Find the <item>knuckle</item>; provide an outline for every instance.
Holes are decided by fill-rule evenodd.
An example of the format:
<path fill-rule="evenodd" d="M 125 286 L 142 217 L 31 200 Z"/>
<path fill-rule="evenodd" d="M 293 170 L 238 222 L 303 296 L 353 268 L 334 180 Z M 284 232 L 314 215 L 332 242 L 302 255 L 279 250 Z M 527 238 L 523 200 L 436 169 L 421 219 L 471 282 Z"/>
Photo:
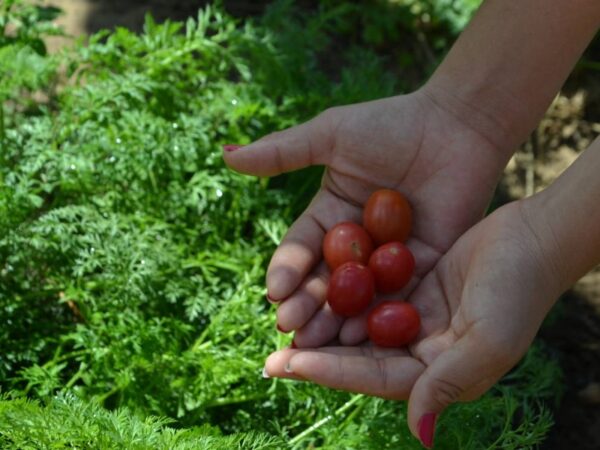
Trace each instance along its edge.
<path fill-rule="evenodd" d="M 510 346 L 503 343 L 493 343 L 490 347 L 490 353 L 493 355 L 495 366 L 503 367 L 512 365 L 514 360 L 518 358 L 514 346 Z"/>
<path fill-rule="evenodd" d="M 316 118 L 323 123 L 325 130 L 333 131 L 337 128 L 341 120 L 342 113 L 342 106 L 337 106 L 328 108 L 322 112 Z"/>
<path fill-rule="evenodd" d="M 500 333 L 493 335 L 489 334 L 480 336 L 480 345 L 484 346 L 486 349 L 490 359 L 489 364 L 496 366 L 504 366 L 509 365 L 519 357 L 517 354 L 517 349 L 511 333 L 506 333 L 507 335 Z"/>
<path fill-rule="evenodd" d="M 479 324 L 479 326 L 474 330 L 473 339 L 477 341 L 477 347 L 484 349 L 488 359 L 486 364 L 494 366 L 502 366 L 511 365 L 519 359 L 522 355 L 521 346 L 515 337 L 519 336 L 519 331 L 509 325 L 505 326 L 501 330 L 497 330 L 493 323 L 487 321 Z M 489 330 L 495 330 L 493 333 Z"/>
<path fill-rule="evenodd" d="M 444 408 L 449 405 L 457 402 L 461 397 L 464 391 L 465 390 L 456 384 L 440 378 L 433 378 L 431 381 L 431 388 L 434 401 L 442 408 Z"/>
<path fill-rule="evenodd" d="M 380 381 L 380 390 L 382 394 L 386 395 L 389 391 L 388 373 L 386 361 L 385 359 L 376 359 L 376 363 L 378 372 L 378 377 Z"/>
<path fill-rule="evenodd" d="M 335 369 L 336 375 L 337 376 L 333 379 L 336 379 L 338 384 L 343 387 L 346 386 L 346 374 L 345 359 L 339 356 L 337 358 L 336 371 Z"/>
<path fill-rule="evenodd" d="M 278 141 L 274 141 L 272 145 L 273 145 L 273 149 L 275 158 L 275 165 L 277 172 L 281 173 L 285 171 L 284 157 L 283 150 L 280 146 Z"/>
<path fill-rule="evenodd" d="M 327 120 L 329 120 L 336 116 L 339 111 L 339 107 L 329 107 L 323 111 L 319 114 L 320 118 Z"/>

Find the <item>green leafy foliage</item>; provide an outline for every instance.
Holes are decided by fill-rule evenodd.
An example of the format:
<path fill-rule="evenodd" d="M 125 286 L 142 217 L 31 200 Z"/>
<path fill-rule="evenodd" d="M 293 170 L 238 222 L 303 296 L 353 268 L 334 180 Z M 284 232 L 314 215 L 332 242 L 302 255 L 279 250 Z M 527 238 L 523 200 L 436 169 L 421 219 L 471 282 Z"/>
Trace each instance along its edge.
<path fill-rule="evenodd" d="M 208 7 L 186 22 L 157 24 L 148 16 L 142 35 L 121 28 L 92 36 L 88 43 L 60 56 L 47 56 L 38 43 L 55 12 L 11 1 L 2 10 L 0 52 L 2 111 L 11 113 L 1 134 L 0 213 L 0 390 L 6 393 L 0 401 L 0 443 L 3 448 L 298 448 L 349 449 L 420 448 L 405 425 L 406 410 L 404 404 L 333 391 L 305 383 L 262 379 L 260 373 L 266 354 L 289 343 L 289 337 L 274 333 L 274 315 L 264 297 L 264 272 L 268 259 L 288 226 L 310 199 L 319 182 L 320 168 L 265 180 L 234 174 L 223 165 L 220 146 L 224 143 L 247 143 L 266 133 L 297 123 L 332 105 L 380 97 L 415 88 L 446 49 L 443 45 L 412 54 L 409 49 L 426 48 L 419 36 L 425 13 L 437 28 L 429 36 L 442 35 L 451 40 L 458 25 L 427 2 L 374 2 L 370 9 L 359 3 L 327 1 L 305 15 L 290 0 L 273 3 L 263 17 L 242 22 L 232 19 L 219 8 Z M 535 349 L 496 389 L 477 402 L 453 407 L 440 421 L 439 449 L 528 448 L 541 441 L 552 422 L 543 401 L 554 400 L 559 373 L 542 351 Z M 59 66 L 68 68 L 68 78 L 59 91 L 54 88 Z M 42 91 L 46 97 L 37 101 L 34 92 Z"/>
<path fill-rule="evenodd" d="M 113 412 L 107 411 L 94 402 L 84 402 L 71 395 L 59 395 L 46 406 L 21 398 L 12 399 L 6 397 L 0 401 L 0 443 L 3 448 L 37 449 L 42 448 L 130 449 L 175 450 L 195 449 L 218 450 L 242 449 L 265 450 L 281 448 L 281 441 L 274 437 L 259 433 L 250 432 L 236 435 L 222 436 L 218 429 L 207 425 L 180 430 L 169 428 L 170 420 L 149 416 L 143 419 L 138 418 L 125 409 L 120 409 Z"/>

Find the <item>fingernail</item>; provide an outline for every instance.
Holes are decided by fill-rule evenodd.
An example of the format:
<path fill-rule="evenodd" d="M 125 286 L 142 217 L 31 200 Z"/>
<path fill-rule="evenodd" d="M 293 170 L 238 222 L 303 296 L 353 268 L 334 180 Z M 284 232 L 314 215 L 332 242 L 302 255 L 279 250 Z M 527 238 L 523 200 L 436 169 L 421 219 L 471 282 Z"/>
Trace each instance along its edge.
<path fill-rule="evenodd" d="M 283 330 L 279 324 L 276 325 L 277 330 L 281 333 L 285 333 L 284 334 L 288 333 L 288 331 Z"/>
<path fill-rule="evenodd" d="M 289 362 L 285 365 L 284 370 L 287 373 L 293 373 L 293 371 L 291 367 Z"/>
<path fill-rule="evenodd" d="M 434 434 L 435 430 L 435 426 L 437 415 L 434 413 L 425 413 L 420 419 L 418 423 L 418 429 L 419 437 L 424 447 L 429 448 L 433 447 Z"/>
<path fill-rule="evenodd" d="M 232 152 L 244 146 L 241 145 L 235 144 L 224 144 L 223 147 L 224 151 L 228 152 Z"/>
<path fill-rule="evenodd" d="M 290 345 L 290 348 L 293 349 L 294 349 L 298 348 L 295 342 L 295 340 L 293 340 Z"/>
<path fill-rule="evenodd" d="M 275 304 L 280 303 L 278 301 L 271 298 L 267 292 L 266 297 L 267 301 L 272 304 Z"/>

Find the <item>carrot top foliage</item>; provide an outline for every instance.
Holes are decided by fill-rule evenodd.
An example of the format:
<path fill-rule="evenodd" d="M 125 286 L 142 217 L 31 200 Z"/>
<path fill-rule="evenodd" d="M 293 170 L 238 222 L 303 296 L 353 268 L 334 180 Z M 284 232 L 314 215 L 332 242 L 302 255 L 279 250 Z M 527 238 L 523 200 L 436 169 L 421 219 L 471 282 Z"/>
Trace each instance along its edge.
<path fill-rule="evenodd" d="M 274 314 L 265 300 L 264 273 L 270 255 L 288 226 L 310 199 L 319 182 L 320 168 L 263 180 L 232 173 L 222 164 L 221 145 L 228 142 L 247 143 L 267 133 L 301 121 L 332 105 L 360 101 L 407 91 L 422 82 L 466 18 L 461 9 L 447 9 L 444 1 L 370 2 L 371 6 L 330 0 L 309 13 L 298 10 L 291 1 L 275 1 L 262 17 L 244 21 L 228 16 L 220 6 L 208 7 L 186 22 L 156 24 L 149 16 L 140 35 L 123 28 L 99 33 L 59 55 L 47 55 L 42 37 L 58 31 L 49 23 L 59 11 L 10 0 L 0 6 L 0 332 L 0 447 L 5 448 L 156 448 L 255 449 L 306 448 L 343 449 L 421 448 L 405 427 L 405 407 L 401 403 L 328 390 L 311 384 L 262 379 L 261 370 L 266 354 L 290 341 L 274 331 Z M 543 402 L 555 399 L 560 373 L 540 347 L 534 347 L 519 367 L 480 401 L 452 407 L 441 420 L 437 449 L 530 448 L 542 440 L 553 420 Z M 431 37 L 426 51 L 417 50 L 416 30 Z M 459 2 L 472 8 L 476 2 Z"/>

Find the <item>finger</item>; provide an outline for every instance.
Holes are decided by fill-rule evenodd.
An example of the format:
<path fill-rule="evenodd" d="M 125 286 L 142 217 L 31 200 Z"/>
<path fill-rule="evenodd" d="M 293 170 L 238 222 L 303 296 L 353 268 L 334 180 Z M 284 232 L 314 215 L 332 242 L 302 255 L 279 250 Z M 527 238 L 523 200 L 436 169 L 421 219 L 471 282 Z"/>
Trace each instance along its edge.
<path fill-rule="evenodd" d="M 412 237 L 407 240 L 406 245 L 411 251 L 415 259 L 415 276 L 421 279 L 428 273 L 430 272 L 442 255 L 440 252 L 423 241 L 414 237 Z"/>
<path fill-rule="evenodd" d="M 475 325 L 470 329 L 468 334 L 461 338 L 452 346 L 438 356 L 418 379 L 415 384 L 409 399 L 408 416 L 409 426 L 413 434 L 420 439 L 425 447 L 430 448 L 433 444 L 436 419 L 443 410 L 451 404 L 489 389 L 511 366 L 510 346 L 505 342 L 493 341 L 489 335 L 489 324 L 484 327 Z"/>
<path fill-rule="evenodd" d="M 331 122 L 331 111 L 327 111 L 304 123 L 288 129 L 270 134 L 249 145 L 237 148 L 237 146 L 227 146 L 224 152 L 224 159 L 227 165 L 238 172 L 259 176 L 272 176 L 313 165 L 323 165 L 327 163 L 334 145 Z"/>
<path fill-rule="evenodd" d="M 410 353 L 405 348 L 389 348 L 376 346 L 369 343 L 364 345 L 351 347 L 347 346 L 332 346 L 322 347 L 315 349 L 307 350 L 307 351 L 316 352 L 314 351 L 342 356 L 359 356 L 379 359 L 397 356 L 410 356 Z M 299 353 L 306 350 L 297 350 Z"/>
<path fill-rule="evenodd" d="M 282 302 L 277 310 L 277 323 L 280 331 L 287 332 L 301 328 L 321 307 L 325 301 L 326 294 L 329 275 L 329 271 L 325 263 L 321 262 L 317 267 L 302 283 L 298 289 L 289 297 Z"/>
<path fill-rule="evenodd" d="M 383 358 L 401 356 L 409 356 L 408 351 L 404 349 L 386 348 L 371 346 L 354 347 L 332 346 L 328 346 L 310 350 L 308 351 L 343 356 L 357 356 L 377 358 Z M 302 350 L 286 348 L 272 353 L 266 360 L 263 373 L 269 377 L 276 377 L 296 379 L 302 379 L 298 375 L 286 370 L 289 361 L 294 355 L 307 350 Z"/>
<path fill-rule="evenodd" d="M 339 222 L 350 220 L 355 221 L 360 221 L 360 208 L 343 201 L 326 190 L 320 190 L 305 211 L 291 227 L 272 257 L 267 272 L 266 280 L 268 296 L 271 300 L 278 301 L 288 297 L 300 284 L 308 274 L 322 258 L 322 243 L 325 232 Z"/>
<path fill-rule="evenodd" d="M 417 337 L 411 347 L 412 353 L 422 361 L 429 365 L 443 352 L 454 344 L 457 338 L 455 334 L 446 332 L 452 320 L 454 327 L 466 328 L 466 324 L 462 323 L 462 316 L 455 314 L 459 305 L 457 299 L 461 298 L 462 292 L 455 286 L 463 286 L 455 281 L 462 279 L 460 274 L 441 270 L 439 264 L 435 269 L 429 272 L 410 295 L 408 299 L 418 311 L 421 321 L 421 328 Z"/>
<path fill-rule="evenodd" d="M 342 317 L 333 312 L 326 302 L 304 326 L 296 331 L 294 338 L 295 345 L 299 348 L 312 348 L 319 347 L 328 343 L 337 337 L 341 326 L 344 321 Z"/>
<path fill-rule="evenodd" d="M 269 264 L 266 277 L 267 295 L 271 301 L 280 301 L 286 298 L 295 290 L 306 275 L 321 258 L 321 244 L 325 232 L 322 226 L 312 214 L 307 209 L 292 226 L 273 255 Z M 318 194 L 313 201 L 317 201 Z"/>
<path fill-rule="evenodd" d="M 301 380 L 302 378 L 296 374 L 287 371 L 286 368 L 290 358 L 297 352 L 297 350 L 287 349 L 283 349 L 270 354 L 265 362 L 265 365 L 263 371 L 263 376 L 269 378 L 274 377 Z"/>
<path fill-rule="evenodd" d="M 360 344 L 368 339 L 367 326 L 368 311 L 358 316 L 347 319 L 342 325 L 339 334 L 339 339 L 342 344 L 348 346 L 352 346 Z"/>
<path fill-rule="evenodd" d="M 287 364 L 287 372 L 304 379 L 331 388 L 377 396 L 389 399 L 402 400 L 407 399 L 413 385 L 424 369 L 424 364 L 409 356 L 393 356 L 378 358 L 367 356 L 341 354 L 313 351 L 301 351 L 291 357 Z"/>
<path fill-rule="evenodd" d="M 477 384 L 471 388 L 466 391 L 459 399 L 460 402 L 470 402 L 474 401 L 478 399 L 493 387 L 498 380 L 493 377 L 487 377 Z"/>

